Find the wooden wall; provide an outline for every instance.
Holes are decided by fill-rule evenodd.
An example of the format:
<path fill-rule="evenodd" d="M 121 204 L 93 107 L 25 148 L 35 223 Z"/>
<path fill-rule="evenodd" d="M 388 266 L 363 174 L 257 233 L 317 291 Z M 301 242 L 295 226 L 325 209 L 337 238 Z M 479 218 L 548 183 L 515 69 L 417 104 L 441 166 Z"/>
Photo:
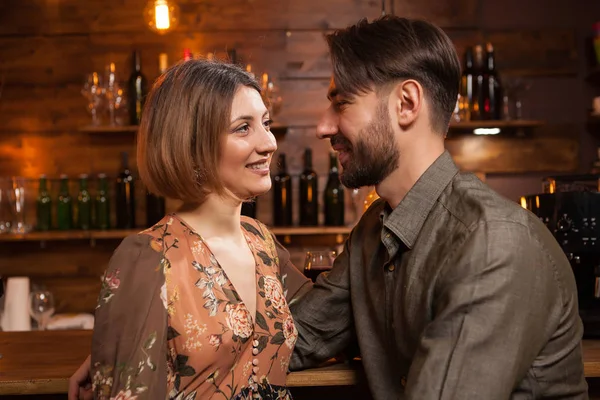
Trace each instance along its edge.
<path fill-rule="evenodd" d="M 89 120 L 81 90 L 85 75 L 93 71 L 102 72 L 109 62 L 114 62 L 122 81 L 129 75 L 131 50 L 141 50 L 143 71 L 151 81 L 158 75 L 158 53 L 167 52 L 171 63 L 180 59 L 186 46 L 195 54 L 221 53 L 234 48 L 242 63 L 251 63 L 255 72 L 267 71 L 278 79 L 284 99 L 283 108 L 276 121 L 291 126 L 286 135 L 279 140 L 279 149 L 288 155 L 290 173 L 300 173 L 302 148 L 309 146 L 316 152 L 315 166 L 323 188 L 326 179 L 328 142 L 318 142 L 314 135 L 314 127 L 320 112 L 328 104 L 325 97 L 330 71 L 323 33 L 353 23 L 362 17 L 374 18 L 381 14 L 381 2 L 373 0 L 180 0 L 181 21 L 175 32 L 160 36 L 146 29 L 142 18 L 143 0 L 19 0 L 0 4 L 0 176 L 21 175 L 34 178 L 43 173 L 49 176 L 106 173 L 114 176 L 119 168 L 119 151 L 134 153 L 134 135 L 130 133 L 98 134 L 79 131 Z M 461 56 L 466 46 L 489 41 L 495 44 L 498 65 L 504 76 L 523 76 L 529 79 L 548 82 L 580 79 L 579 37 L 575 22 L 551 24 L 522 22 L 513 27 L 494 23 L 494 10 L 508 22 L 511 12 L 502 8 L 503 0 L 394 0 L 385 6 L 403 16 L 425 18 L 443 27 L 453 40 Z M 88 243 L 52 244 L 40 249 L 39 243 L 11 245 L 0 243 L 0 273 L 7 275 L 28 274 L 63 293 L 61 311 L 91 309 L 99 276 L 117 242 L 107 241 L 92 248 Z M 572 121 L 558 120 L 564 125 L 545 128 L 548 133 L 570 141 L 576 155 L 581 131 Z M 536 6 L 525 10 L 534 21 L 545 16 L 561 20 L 543 0 L 535 0 Z M 259 218 L 270 223 L 270 194 L 258 199 Z M 81 284 L 69 294 L 65 288 L 69 279 L 75 279 Z M 552 121 L 553 113 L 529 116 Z M 83 303 L 70 300 L 80 292 L 85 297 Z M 564 3 L 552 0 L 553 5 L 568 10 Z M 504 144 L 503 151 L 510 152 L 511 144 Z M 53 272 L 58 265 L 61 273 Z"/>

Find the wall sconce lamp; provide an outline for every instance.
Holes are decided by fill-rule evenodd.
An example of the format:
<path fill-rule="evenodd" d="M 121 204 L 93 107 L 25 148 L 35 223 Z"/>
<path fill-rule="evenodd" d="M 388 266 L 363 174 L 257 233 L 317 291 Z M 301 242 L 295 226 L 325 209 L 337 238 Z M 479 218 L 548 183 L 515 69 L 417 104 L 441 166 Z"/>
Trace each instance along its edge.
<path fill-rule="evenodd" d="M 150 29 L 160 34 L 168 33 L 176 27 L 179 21 L 179 6 L 172 0 L 149 0 L 144 10 L 144 21 Z"/>

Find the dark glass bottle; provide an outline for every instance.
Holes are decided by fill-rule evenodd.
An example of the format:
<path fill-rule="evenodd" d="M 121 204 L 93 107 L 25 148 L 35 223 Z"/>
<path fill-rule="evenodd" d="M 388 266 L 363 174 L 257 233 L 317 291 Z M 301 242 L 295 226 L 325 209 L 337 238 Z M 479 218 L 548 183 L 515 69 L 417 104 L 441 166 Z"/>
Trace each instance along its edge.
<path fill-rule="evenodd" d="M 135 218 L 135 200 L 134 179 L 129 169 L 128 162 L 128 154 L 124 151 L 121 155 L 122 163 L 121 170 L 117 178 L 116 185 L 116 191 L 115 195 L 116 199 L 116 215 L 117 219 L 116 226 L 119 229 L 132 229 L 136 227 Z"/>
<path fill-rule="evenodd" d="M 39 191 L 38 196 L 36 200 L 37 212 L 37 230 L 44 231 L 49 231 L 52 227 L 51 219 L 52 207 L 52 200 L 50 195 L 48 191 L 47 183 L 47 179 L 45 175 L 41 175 L 39 179 Z"/>
<path fill-rule="evenodd" d="M 275 226 L 292 226 L 292 197 L 291 176 L 287 173 L 286 158 L 285 154 L 280 154 L 278 160 L 278 174 L 273 179 L 273 218 Z"/>
<path fill-rule="evenodd" d="M 312 166 L 312 149 L 306 148 L 304 154 L 304 169 L 299 178 L 299 202 L 300 206 L 299 211 L 299 223 L 303 226 L 318 226 L 318 177 Z"/>
<path fill-rule="evenodd" d="M 141 118 L 144 103 L 147 92 L 147 80 L 141 70 L 140 52 L 134 50 L 132 57 L 132 72 L 129 78 L 128 85 L 128 91 L 127 95 L 130 120 L 130 125 L 139 125 Z"/>
<path fill-rule="evenodd" d="M 67 175 L 60 175 L 60 184 L 58 197 L 57 210 L 57 226 L 59 230 L 69 230 L 73 228 L 72 199 L 69 192 L 69 181 Z"/>
<path fill-rule="evenodd" d="M 146 223 L 149 228 L 159 222 L 164 216 L 166 212 L 165 209 L 165 200 L 163 197 L 155 195 L 147 191 L 146 198 Z"/>
<path fill-rule="evenodd" d="M 79 229 L 85 230 L 89 230 L 91 227 L 91 196 L 88 189 L 88 177 L 85 173 L 80 176 L 80 187 L 79 192 L 77 198 L 77 224 Z"/>
<path fill-rule="evenodd" d="M 340 181 L 339 176 L 337 157 L 336 153 L 330 153 L 330 166 L 329 175 L 324 194 L 324 202 L 325 224 L 327 226 L 344 226 L 345 214 L 344 188 Z"/>
<path fill-rule="evenodd" d="M 256 210 L 257 212 L 256 200 L 252 200 L 254 201 L 246 201 L 242 203 L 241 211 L 241 215 L 247 216 L 252 218 L 256 218 Z"/>
<path fill-rule="evenodd" d="M 110 229 L 110 199 L 108 191 L 108 183 L 107 179 L 106 174 L 102 173 L 98 175 L 98 188 L 95 199 L 95 227 L 98 229 L 105 230 Z"/>
<path fill-rule="evenodd" d="M 480 120 L 484 119 L 485 97 L 484 68 L 483 49 L 481 45 L 474 46 L 474 68 L 473 73 L 474 77 L 473 88 L 473 98 L 471 104 L 471 108 L 470 112 L 471 116 L 471 120 Z"/>
<path fill-rule="evenodd" d="M 473 57 L 473 51 L 471 47 L 466 49 L 464 57 L 464 67 L 461 79 L 460 91 L 461 99 L 461 105 L 460 109 L 461 113 L 461 120 L 467 121 L 471 120 L 471 110 L 473 102 L 473 94 L 474 76 L 473 72 L 474 68 Z"/>
<path fill-rule="evenodd" d="M 500 120 L 502 117 L 502 99 L 501 86 L 496 67 L 494 49 L 491 43 L 487 43 L 486 48 L 486 56 L 484 80 L 484 107 L 483 118 L 486 119 Z"/>

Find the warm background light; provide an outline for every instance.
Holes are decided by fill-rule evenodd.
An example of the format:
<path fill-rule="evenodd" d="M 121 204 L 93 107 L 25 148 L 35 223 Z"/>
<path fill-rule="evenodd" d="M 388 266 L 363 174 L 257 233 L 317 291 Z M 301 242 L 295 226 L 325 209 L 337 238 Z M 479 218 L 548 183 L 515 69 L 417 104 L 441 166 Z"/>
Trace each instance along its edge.
<path fill-rule="evenodd" d="M 173 30 L 179 22 L 179 7 L 173 0 L 150 0 L 147 4 L 144 10 L 144 18 L 145 22 L 150 29 L 160 34 L 164 34 Z"/>

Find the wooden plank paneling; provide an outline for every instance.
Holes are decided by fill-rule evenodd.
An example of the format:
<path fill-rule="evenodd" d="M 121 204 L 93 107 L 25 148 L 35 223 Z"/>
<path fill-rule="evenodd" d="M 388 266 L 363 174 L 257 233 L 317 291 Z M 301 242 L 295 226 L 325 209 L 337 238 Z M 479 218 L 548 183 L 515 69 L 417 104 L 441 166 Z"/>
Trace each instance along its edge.
<path fill-rule="evenodd" d="M 551 30 L 528 30 L 486 32 L 485 40 L 493 43 L 496 53 L 497 67 L 500 71 L 512 75 L 549 75 L 572 74 L 577 73 L 577 45 L 576 32 L 571 29 L 553 29 Z"/>
<path fill-rule="evenodd" d="M 392 0 L 394 4 L 394 14 L 403 17 L 424 19 L 443 27 L 453 27 L 470 28 L 479 26 L 478 15 L 478 9 L 480 0 L 430 0 L 420 1 Z"/>
<path fill-rule="evenodd" d="M 475 135 L 446 140 L 446 147 L 452 155 L 454 160 L 461 169 L 467 171 L 485 173 L 519 173 L 542 172 L 574 172 L 578 166 L 579 141 L 575 138 L 563 137 L 539 137 L 523 138 L 483 137 Z"/>
<path fill-rule="evenodd" d="M 291 0 L 221 0 L 217 1 L 195 0 L 177 0 L 181 10 L 181 17 L 177 30 L 185 32 L 272 29 L 278 30 L 297 29 L 323 29 L 343 27 L 363 17 L 375 17 L 380 15 L 380 2 L 376 0 L 331 0 L 319 2 L 311 2 Z M 137 32 L 145 29 L 142 13 L 147 0 L 88 0 L 84 2 L 77 0 L 22 0 L 18 2 L 3 2 L 0 6 L 0 35 L 47 34 L 68 34 L 94 32 Z"/>

